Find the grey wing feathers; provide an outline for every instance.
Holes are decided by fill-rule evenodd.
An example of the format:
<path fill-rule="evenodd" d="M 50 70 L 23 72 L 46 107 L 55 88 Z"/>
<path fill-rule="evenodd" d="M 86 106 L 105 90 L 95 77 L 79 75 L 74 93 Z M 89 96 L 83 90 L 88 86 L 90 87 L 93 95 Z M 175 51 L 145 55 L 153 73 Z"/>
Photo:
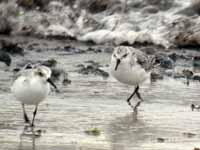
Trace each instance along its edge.
<path fill-rule="evenodd" d="M 34 68 L 32 64 L 28 64 L 26 65 L 16 73 L 13 75 L 13 82 L 15 80 L 20 76 L 26 76 L 24 77 L 30 76 L 32 68 L 33 69 Z"/>
<path fill-rule="evenodd" d="M 134 49 L 133 53 L 135 53 L 137 59 L 137 63 L 143 68 L 147 71 L 149 71 L 153 69 L 157 66 L 159 65 L 156 64 L 156 60 L 155 56 L 147 56 L 146 54 L 139 50 Z"/>
<path fill-rule="evenodd" d="M 146 71 L 146 69 L 148 66 L 147 67 L 148 63 L 148 56 L 146 54 L 139 50 L 135 49 L 131 50 L 133 51 L 133 57 L 136 57 L 137 60 L 136 60 L 139 65 L 141 65 L 141 67 L 145 69 Z"/>
<path fill-rule="evenodd" d="M 140 66 L 146 70 L 148 67 L 148 57 L 145 55 L 140 55 L 136 54 L 137 56 L 137 63 L 140 65 L 142 65 Z"/>

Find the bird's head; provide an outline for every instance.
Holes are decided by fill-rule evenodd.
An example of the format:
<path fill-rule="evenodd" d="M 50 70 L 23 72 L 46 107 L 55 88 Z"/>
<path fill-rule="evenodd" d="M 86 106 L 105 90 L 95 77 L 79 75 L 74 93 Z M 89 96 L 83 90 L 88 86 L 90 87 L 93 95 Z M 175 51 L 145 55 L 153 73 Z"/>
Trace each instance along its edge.
<path fill-rule="evenodd" d="M 115 72 L 116 71 L 121 63 L 131 63 L 129 62 L 133 60 L 130 60 L 135 58 L 136 59 L 134 56 L 135 56 L 135 53 L 130 49 L 132 49 L 131 47 L 123 46 L 117 46 L 119 47 L 115 47 L 114 52 L 113 52 L 111 60 L 114 61 L 115 61 L 116 64 L 114 70 L 115 68 Z"/>
<path fill-rule="evenodd" d="M 44 82 L 47 82 L 51 85 L 57 90 L 57 86 L 55 85 L 51 79 L 51 73 L 52 73 L 50 68 L 49 68 L 45 66 L 39 66 L 35 68 L 34 69 L 33 74 L 36 78 L 37 77 Z"/>

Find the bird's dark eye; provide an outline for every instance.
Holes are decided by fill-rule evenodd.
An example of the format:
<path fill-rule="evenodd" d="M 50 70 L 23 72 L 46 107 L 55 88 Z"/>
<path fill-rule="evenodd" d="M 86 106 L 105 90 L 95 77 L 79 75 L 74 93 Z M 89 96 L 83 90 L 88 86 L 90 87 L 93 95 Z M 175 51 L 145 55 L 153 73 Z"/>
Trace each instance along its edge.
<path fill-rule="evenodd" d="M 113 56 L 116 58 L 117 56 L 114 54 Z"/>
<path fill-rule="evenodd" d="M 127 54 L 126 54 L 121 57 L 124 58 L 125 58 L 129 55 Z"/>
<path fill-rule="evenodd" d="M 43 77 L 43 73 L 41 72 L 39 72 L 38 75 L 42 77 Z"/>

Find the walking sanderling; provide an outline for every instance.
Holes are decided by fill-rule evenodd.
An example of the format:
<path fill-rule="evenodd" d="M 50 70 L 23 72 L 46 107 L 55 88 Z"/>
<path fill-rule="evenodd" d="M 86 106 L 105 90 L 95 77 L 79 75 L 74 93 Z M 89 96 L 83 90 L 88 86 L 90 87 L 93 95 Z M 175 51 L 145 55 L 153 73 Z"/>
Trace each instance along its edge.
<path fill-rule="evenodd" d="M 133 108 L 134 112 L 137 112 L 137 108 L 138 108 L 140 104 L 143 100 L 139 92 L 139 85 L 143 82 L 150 77 L 150 70 L 152 70 L 155 66 L 155 58 L 146 55 L 141 51 L 137 49 L 131 47 L 125 46 L 119 46 L 115 48 L 111 59 L 111 74 L 119 81 L 126 84 L 135 86 L 135 88 L 132 94 L 128 97 L 127 101 L 129 105 Z M 131 98 L 136 94 L 140 101 L 134 106 L 130 103 Z"/>
<path fill-rule="evenodd" d="M 50 90 L 50 83 L 57 91 L 57 89 L 56 85 L 52 82 L 50 78 L 51 76 L 51 71 L 48 67 L 40 65 L 38 65 L 33 67 L 32 65 L 28 64 L 17 74 L 19 74 L 13 84 L 11 88 L 11 90 L 16 98 L 16 100 L 20 101 L 22 105 L 23 111 L 24 120 L 25 122 L 30 124 L 33 128 L 34 125 L 34 122 L 38 107 L 39 103 L 44 100 L 47 96 Z M 31 123 L 25 111 L 25 104 L 30 105 L 35 105 L 35 109 L 33 113 L 33 118 Z"/>

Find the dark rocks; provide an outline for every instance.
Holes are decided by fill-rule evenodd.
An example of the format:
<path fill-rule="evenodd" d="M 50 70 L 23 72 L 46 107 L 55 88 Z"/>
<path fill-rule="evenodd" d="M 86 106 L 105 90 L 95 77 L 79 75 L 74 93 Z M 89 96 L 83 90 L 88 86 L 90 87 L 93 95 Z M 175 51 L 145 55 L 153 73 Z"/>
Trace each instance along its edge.
<path fill-rule="evenodd" d="M 183 135 L 189 138 L 191 138 L 197 135 L 195 133 L 185 132 L 184 131 Z M 191 106 L 194 105 L 193 103 Z"/>
<path fill-rule="evenodd" d="M 77 0 L 64 0 L 63 2 L 64 4 L 69 6 L 72 7 L 73 7 L 76 1 Z"/>
<path fill-rule="evenodd" d="M 107 9 L 107 8 L 109 4 L 109 0 L 95 0 L 94 2 L 93 0 L 88 8 L 91 13 L 96 13 L 101 12 Z"/>
<path fill-rule="evenodd" d="M 101 53 L 103 50 L 99 48 L 96 48 L 90 47 L 86 50 L 89 51 L 97 53 Z"/>
<path fill-rule="evenodd" d="M 146 3 L 150 5 L 157 6 L 159 9 L 164 11 L 170 9 L 173 5 L 174 4 L 174 0 L 145 0 Z"/>
<path fill-rule="evenodd" d="M 194 56 L 193 59 L 193 66 L 196 67 L 200 67 L 200 56 Z"/>
<path fill-rule="evenodd" d="M 151 47 L 147 47 L 140 49 L 143 51 L 148 55 L 152 55 L 156 53 L 156 52 L 155 48 Z"/>
<path fill-rule="evenodd" d="M 170 29 L 169 27 L 170 33 L 170 41 L 175 45 L 178 47 L 183 48 L 191 48 L 198 47 L 200 44 L 199 27 L 199 23 L 197 17 L 189 17 L 183 16 L 176 19 L 175 19 L 171 25 Z"/>
<path fill-rule="evenodd" d="M 24 53 L 24 49 L 19 46 L 18 47 L 18 43 L 15 43 L 4 40 L 2 40 L 0 41 L 1 43 L 1 51 L 2 51 L 12 54 L 16 54 L 23 55 Z"/>
<path fill-rule="evenodd" d="M 88 47 L 86 51 L 90 52 L 99 53 L 105 52 L 106 53 L 112 53 L 113 51 L 113 47 Z"/>
<path fill-rule="evenodd" d="M 193 76 L 193 72 L 192 71 L 188 69 L 184 69 L 182 72 L 185 77 L 191 79 Z"/>
<path fill-rule="evenodd" d="M 161 143 L 165 142 L 165 139 L 163 138 L 157 138 L 157 142 Z"/>
<path fill-rule="evenodd" d="M 108 73 L 98 68 L 93 67 L 92 65 L 87 65 L 89 66 L 85 66 L 78 71 L 80 74 L 88 75 L 89 74 L 99 75 L 104 77 L 108 77 Z"/>
<path fill-rule="evenodd" d="M 41 64 L 46 66 L 50 68 L 56 67 L 56 66 L 58 62 L 54 59 L 48 59 L 48 60 L 41 62 Z"/>
<path fill-rule="evenodd" d="M 181 17 L 177 19 L 172 23 L 172 27 L 173 26 L 170 30 L 171 30 L 170 33 L 172 34 L 171 36 L 173 40 L 173 42 L 177 47 L 190 48 L 199 48 L 200 43 L 199 26 L 199 22 L 197 17 Z"/>
<path fill-rule="evenodd" d="M 113 51 L 113 47 L 106 47 L 105 49 L 104 47 L 104 52 L 108 53 L 112 53 Z"/>
<path fill-rule="evenodd" d="M 51 76 L 52 81 L 55 81 L 53 82 L 57 81 L 62 80 L 62 84 L 65 85 L 70 84 L 71 82 L 71 81 L 68 77 L 68 75 L 66 71 L 64 69 L 57 67 L 58 62 L 54 59 L 50 59 L 46 60 L 39 63 L 41 64 L 50 68 L 51 68 L 52 73 Z"/>
<path fill-rule="evenodd" d="M 14 74 L 15 74 L 20 71 L 20 68 L 15 68 L 12 70 Z"/>
<path fill-rule="evenodd" d="M 37 7 L 41 10 L 44 10 L 46 6 L 47 6 L 50 1 L 51 0 L 17 0 L 17 4 L 20 6 L 25 8 L 28 9 L 32 8 Z"/>
<path fill-rule="evenodd" d="M 9 0 L 0 0 L 0 3 L 5 2 L 7 3 Z"/>
<path fill-rule="evenodd" d="M 9 19 L 5 17 L 1 17 L 0 15 L 0 34 L 9 35 L 11 33 L 12 29 L 11 24 L 8 20 Z"/>
<path fill-rule="evenodd" d="M 191 6 L 188 7 L 183 9 L 176 13 L 179 14 L 189 16 L 195 16 L 193 15 L 197 14 L 196 10 Z"/>
<path fill-rule="evenodd" d="M 192 111 L 197 110 L 199 111 L 200 110 L 200 106 L 199 105 L 191 104 L 191 109 Z"/>
<path fill-rule="evenodd" d="M 34 0 L 17 0 L 17 4 L 22 7 L 28 8 L 32 8 L 34 4 Z"/>
<path fill-rule="evenodd" d="M 156 13 L 161 10 L 161 11 L 165 11 L 171 8 L 171 6 L 172 8 L 174 4 L 174 0 L 142 0 L 138 1 L 135 1 L 131 2 L 131 6 L 137 9 L 140 8 L 140 9 L 142 8 L 146 9 L 147 7 L 147 11 L 149 8 L 149 13 Z"/>
<path fill-rule="evenodd" d="M 68 52 L 68 54 L 79 54 L 87 52 L 85 50 L 74 47 L 73 47 L 69 45 L 68 45 L 64 47 L 64 51 Z"/>
<path fill-rule="evenodd" d="M 144 8 L 143 11 L 145 13 L 149 13 L 147 14 L 151 13 L 149 14 L 154 14 L 158 12 L 160 10 L 155 6 L 148 6 Z"/>
<path fill-rule="evenodd" d="M 99 64 L 99 63 L 92 60 L 89 60 L 84 62 L 90 64 L 93 66 L 97 68 L 101 67 L 103 66 Z"/>
<path fill-rule="evenodd" d="M 170 57 L 175 63 L 176 61 L 178 58 L 178 57 L 176 53 L 172 53 L 168 55 L 169 59 Z"/>
<path fill-rule="evenodd" d="M 200 81 L 200 75 L 194 75 L 193 78 L 193 80 Z"/>
<path fill-rule="evenodd" d="M 52 81 L 57 82 L 55 81 L 60 81 L 61 80 L 63 85 L 66 85 L 71 84 L 71 81 L 68 77 L 68 75 L 66 71 L 60 68 L 52 68 L 51 67 L 52 73 L 51 77 Z"/>
<path fill-rule="evenodd" d="M 71 84 L 72 81 L 70 79 L 66 78 L 65 78 L 62 83 L 64 84 L 62 85 L 66 85 L 65 86 L 69 84 Z"/>
<path fill-rule="evenodd" d="M 35 30 L 33 26 L 29 25 L 24 25 L 26 26 L 22 26 L 20 30 L 17 32 L 16 33 L 16 34 L 26 36 L 34 35 Z"/>
<path fill-rule="evenodd" d="M 76 67 L 80 68 L 78 69 L 78 73 L 86 75 L 92 74 L 96 75 L 101 76 L 104 78 L 106 78 L 110 75 L 108 73 L 103 70 L 99 68 L 100 66 L 99 64 L 93 61 L 87 61 L 89 62 L 86 62 L 90 64 L 86 65 L 81 64 Z"/>
<path fill-rule="evenodd" d="M 174 65 L 174 63 L 172 59 L 171 59 L 167 56 L 163 54 L 158 54 L 154 57 L 156 58 L 156 63 L 159 63 L 160 65 L 160 67 L 167 69 L 172 69 Z"/>
<path fill-rule="evenodd" d="M 151 72 L 150 77 L 151 81 L 153 82 L 157 80 L 162 80 L 164 78 L 162 74 L 157 72 Z"/>
<path fill-rule="evenodd" d="M 104 11 L 110 6 L 112 5 L 112 0 L 82 0 L 79 5 L 81 6 L 78 6 L 82 8 L 86 9 L 85 8 L 91 13 L 98 13 Z"/>
<path fill-rule="evenodd" d="M 200 45 L 200 37 L 199 32 L 195 32 L 195 33 L 191 31 L 192 32 L 189 32 L 185 31 L 187 32 L 180 32 L 175 38 L 175 39 L 174 43 L 179 47 L 193 48 L 194 46 L 194 48 Z"/>
<path fill-rule="evenodd" d="M 200 14 L 200 0 L 191 0 L 191 6 L 196 13 L 199 14 Z"/>
<path fill-rule="evenodd" d="M 11 58 L 8 53 L 1 51 L 0 52 L 0 61 L 3 62 L 8 66 L 12 65 L 11 64 L 11 60 L 12 62 Z"/>
<path fill-rule="evenodd" d="M 51 78 L 53 81 L 59 80 L 60 77 L 63 72 L 64 74 L 63 70 L 55 68 L 51 68 L 52 73 Z"/>
<path fill-rule="evenodd" d="M 46 6 L 47 6 L 50 1 L 51 0 L 34 0 L 35 5 L 41 9 L 39 10 L 44 10 Z"/>
<path fill-rule="evenodd" d="M 183 54 L 179 54 L 175 52 L 171 52 L 173 53 L 168 54 L 168 57 L 174 61 L 175 62 L 180 59 L 187 60 L 191 59 L 190 58 L 190 57 Z"/>

